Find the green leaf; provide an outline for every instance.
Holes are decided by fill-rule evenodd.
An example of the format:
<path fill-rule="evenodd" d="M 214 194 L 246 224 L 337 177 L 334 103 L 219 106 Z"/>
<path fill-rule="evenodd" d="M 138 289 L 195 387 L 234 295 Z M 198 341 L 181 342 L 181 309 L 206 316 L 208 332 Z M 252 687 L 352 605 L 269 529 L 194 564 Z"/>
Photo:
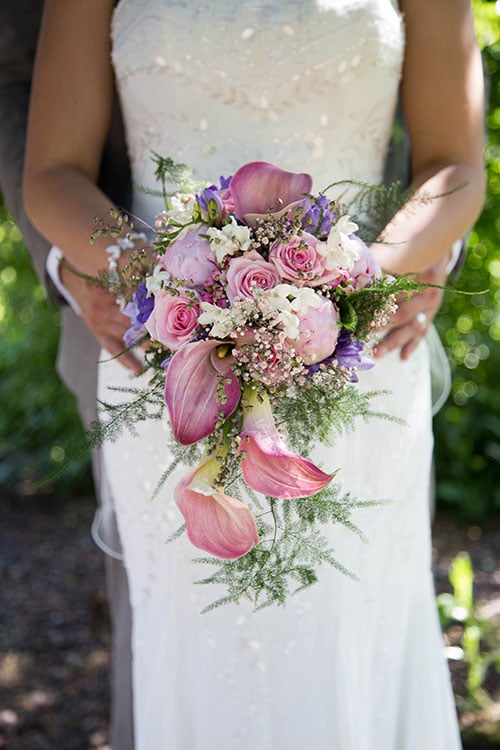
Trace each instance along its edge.
<path fill-rule="evenodd" d="M 473 587 L 474 575 L 470 558 L 467 552 L 462 552 L 455 557 L 450 565 L 449 578 L 453 587 L 456 606 L 463 608 L 470 614 L 472 613 L 473 603 Z"/>

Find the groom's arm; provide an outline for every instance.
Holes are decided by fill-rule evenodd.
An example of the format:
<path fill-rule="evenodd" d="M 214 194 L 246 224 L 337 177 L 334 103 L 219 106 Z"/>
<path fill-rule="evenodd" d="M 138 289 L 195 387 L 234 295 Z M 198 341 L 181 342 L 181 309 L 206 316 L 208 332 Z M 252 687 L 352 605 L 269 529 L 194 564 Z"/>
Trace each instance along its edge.
<path fill-rule="evenodd" d="M 0 4 L 0 186 L 6 207 L 12 215 L 22 234 L 32 259 L 33 264 L 42 283 L 46 281 L 45 265 L 49 247 L 48 242 L 37 232 L 28 219 L 23 205 L 21 184 L 24 156 L 25 134 L 31 84 L 32 68 L 43 4 L 43 0 L 2 0 Z"/>
<path fill-rule="evenodd" d="M 22 179 L 27 121 L 34 59 L 44 0 L 1 0 L 0 5 L 0 187 L 6 207 L 12 215 L 23 236 L 34 266 L 42 283 L 46 283 L 46 261 L 50 244 L 38 233 L 29 220 L 24 209 L 22 194 Z M 121 208 L 127 209 L 130 205 L 131 191 L 131 182 L 122 123 L 119 108 L 115 104 L 109 135 L 104 148 L 99 183 L 104 192 Z"/>
<path fill-rule="evenodd" d="M 24 209 L 22 194 L 22 179 L 26 130 L 33 64 L 43 4 L 43 0 L 0 0 L 0 186 L 6 205 L 20 229 L 36 270 L 42 282 L 46 282 L 46 260 L 50 244 L 32 227 Z M 131 662 L 131 616 L 126 575 L 122 563 L 111 558 L 106 558 L 108 590 L 113 626 L 112 730 L 111 735 L 113 746 L 122 750 L 133 750 Z M 67 383 L 77 395 L 81 414 L 95 419 L 96 387 L 96 374 L 98 346 L 89 331 L 70 309 L 65 309 L 60 352 L 60 370 L 65 370 Z M 104 171 L 103 184 L 105 189 L 114 195 L 117 204 L 126 208 L 130 191 L 126 154 L 118 120 L 115 120 L 115 128 L 103 160 Z M 81 295 L 82 302 L 91 305 L 94 294 L 99 294 L 102 300 L 104 293 L 86 285 L 72 290 L 74 297 Z M 108 541 L 111 546 L 119 547 L 118 533 L 112 521 Z M 110 303 L 106 308 L 116 315 L 118 308 L 109 294 Z M 67 279 L 71 286 L 78 277 Z"/>
<path fill-rule="evenodd" d="M 377 347 L 375 356 L 382 357 L 398 348 L 402 359 L 407 359 L 419 344 L 440 308 L 444 291 L 430 287 L 420 293 L 415 294 L 409 299 L 403 297 L 399 303 L 397 313 L 392 319 L 385 337 Z M 397 181 L 406 187 L 410 182 L 410 145 L 401 105 L 398 105 L 392 137 L 388 150 L 384 173 L 384 184 L 389 185 Z M 450 274 L 455 278 L 462 268 L 466 253 L 466 243 L 463 239 L 450 250 L 450 256 L 437 263 L 419 276 L 421 282 L 444 287 Z"/>
<path fill-rule="evenodd" d="M 22 179 L 26 131 L 33 66 L 44 0 L 0 0 L 0 190 L 3 194 L 5 204 L 20 230 L 38 276 L 53 298 L 61 304 L 66 303 L 48 276 L 46 264 L 50 245 L 31 224 L 25 212 L 22 195 Z M 74 275 L 66 274 L 64 281 L 77 305 L 89 333 L 115 355 L 123 350 L 122 336 L 129 322 L 119 311 L 112 296 L 88 284 Z M 119 109 L 115 105 L 109 135 L 104 148 L 100 177 L 100 185 L 116 204 L 125 209 L 130 205 L 131 183 L 123 131 Z M 131 353 L 125 353 L 119 361 L 134 371 L 139 371 L 139 364 Z"/>

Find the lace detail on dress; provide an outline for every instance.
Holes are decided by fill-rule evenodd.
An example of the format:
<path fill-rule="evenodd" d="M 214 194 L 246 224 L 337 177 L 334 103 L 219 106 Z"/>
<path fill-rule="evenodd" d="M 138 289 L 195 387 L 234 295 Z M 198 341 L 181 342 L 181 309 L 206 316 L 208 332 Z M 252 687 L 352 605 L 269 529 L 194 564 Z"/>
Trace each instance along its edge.
<path fill-rule="evenodd" d="M 325 0 L 250 2 L 164 2 L 160 0 L 121 0 L 115 12 L 113 24 L 113 60 L 124 107 L 135 180 L 144 187 L 153 187 L 152 165 L 146 166 L 152 149 L 195 167 L 201 179 L 229 172 L 248 159 L 267 159 L 288 168 L 311 171 L 319 190 L 333 180 L 347 177 L 379 181 L 402 65 L 403 29 L 400 15 L 389 0 Z M 336 160 L 331 159 L 332 143 L 336 144 Z M 242 131 L 242 121 L 249 125 Z"/>

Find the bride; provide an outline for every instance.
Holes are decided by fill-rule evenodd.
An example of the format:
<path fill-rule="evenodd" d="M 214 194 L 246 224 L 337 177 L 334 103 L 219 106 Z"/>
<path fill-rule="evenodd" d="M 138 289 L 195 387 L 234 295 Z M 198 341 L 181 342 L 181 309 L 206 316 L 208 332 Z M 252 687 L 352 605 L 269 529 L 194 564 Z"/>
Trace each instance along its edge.
<path fill-rule="evenodd" d="M 94 216 L 106 217 L 112 204 L 94 185 L 111 109 L 114 77 L 123 109 L 135 184 L 155 188 L 152 150 L 191 166 L 200 179 L 214 179 L 249 161 L 267 160 L 291 171 L 310 172 L 316 191 L 341 178 L 380 182 L 399 86 L 411 141 L 413 184 L 418 191 L 436 196 L 462 186 L 448 197 L 418 204 L 418 210 L 396 214 L 375 254 L 385 269 L 393 273 L 421 272 L 446 260 L 449 246 L 469 229 L 480 211 L 484 188 L 482 153 L 482 72 L 468 0 L 278 0 L 171 2 L 160 0 L 80 0 L 47 0 L 33 93 L 25 181 L 25 200 L 33 221 L 78 270 L 94 275 L 106 265 L 106 237 L 90 245 Z M 286 608 L 253 613 L 249 607 L 229 605 L 204 616 L 198 613 L 214 594 L 192 584 L 200 573 L 190 562 L 193 552 L 185 540 L 164 544 L 181 522 L 171 491 L 185 467 L 173 473 L 158 499 L 151 501 L 151 490 L 170 460 L 165 445 L 166 423 L 141 424 L 138 437 L 126 436 L 104 448 L 107 482 L 118 517 L 134 612 L 134 714 L 137 750 L 285 749 L 289 750 L 457 750 L 460 742 L 448 675 L 443 662 L 432 588 L 428 494 L 432 443 L 427 349 L 420 345 L 408 359 L 393 351 L 362 377 L 361 388 L 391 390 L 375 406 L 405 419 L 405 426 L 378 421 L 361 424 L 332 449 L 318 444 L 314 458 L 330 468 L 338 467 L 343 489 L 362 499 L 392 498 L 393 504 L 357 512 L 355 520 L 370 540 L 366 545 L 341 526 L 329 532 L 339 560 L 359 576 L 359 583 L 331 569 L 322 571 L 318 585 L 292 598 Z M 109 388 L 129 384 L 132 376 L 118 361 L 104 357 L 100 367 L 101 395 L 109 401 Z M 151 224 L 160 205 L 155 197 L 137 190 L 132 212 Z"/>

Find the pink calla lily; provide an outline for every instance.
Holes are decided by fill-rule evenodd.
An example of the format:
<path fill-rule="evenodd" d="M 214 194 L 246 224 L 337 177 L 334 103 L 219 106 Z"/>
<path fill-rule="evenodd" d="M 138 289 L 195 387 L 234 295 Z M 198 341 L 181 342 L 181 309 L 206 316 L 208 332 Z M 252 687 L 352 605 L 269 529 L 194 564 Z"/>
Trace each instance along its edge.
<path fill-rule="evenodd" d="M 186 343 L 175 353 L 167 369 L 165 389 L 165 399 L 169 412 L 174 436 L 183 445 L 192 444 L 212 433 L 221 412 L 226 418 L 234 412 L 240 400 L 240 387 L 237 379 L 231 369 L 233 358 L 227 353 L 223 342 L 216 340 L 207 340 Z M 218 392 L 220 388 L 220 375 L 224 376 L 225 403 L 218 401 Z"/>
<path fill-rule="evenodd" d="M 178 483 L 174 491 L 174 498 L 185 520 L 187 536 L 194 546 L 218 557 L 226 559 L 235 559 L 244 555 L 259 541 L 255 521 L 249 509 L 241 502 L 225 494 L 214 485 L 221 467 L 215 453 L 207 458 L 191 473 Z"/>
<path fill-rule="evenodd" d="M 315 494 L 324 488 L 335 475 L 325 473 L 312 462 L 290 451 L 286 446 L 276 429 L 268 396 L 264 393 L 261 400 L 248 385 L 244 390 L 242 402 L 243 406 L 243 421 L 239 453 L 244 456 L 241 461 L 241 467 L 245 483 L 254 490 L 274 497 L 286 499 L 305 497 Z"/>
<path fill-rule="evenodd" d="M 237 218 L 252 226 L 258 217 L 280 216 L 303 202 L 305 194 L 310 193 L 312 186 L 312 179 L 310 175 L 303 173 L 294 173 L 283 170 L 272 164 L 265 162 L 251 162 L 238 169 L 233 176 L 230 185 L 230 190 L 234 205 L 234 211 Z"/>

